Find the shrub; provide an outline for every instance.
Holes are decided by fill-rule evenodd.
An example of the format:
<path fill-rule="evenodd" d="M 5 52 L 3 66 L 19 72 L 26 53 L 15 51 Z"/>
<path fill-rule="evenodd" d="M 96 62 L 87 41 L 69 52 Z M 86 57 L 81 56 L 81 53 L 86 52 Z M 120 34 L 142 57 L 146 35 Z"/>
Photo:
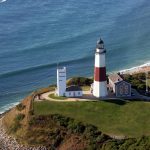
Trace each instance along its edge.
<path fill-rule="evenodd" d="M 102 150 L 118 150 L 119 148 L 119 147 L 116 141 L 114 140 L 115 141 L 111 140 L 106 142 L 105 142 L 102 147 Z"/>
<path fill-rule="evenodd" d="M 21 103 L 16 106 L 16 107 L 18 111 L 23 111 L 21 110 L 25 109 L 25 105 L 24 105 Z"/>
<path fill-rule="evenodd" d="M 36 118 L 35 117 L 31 117 L 29 121 L 29 125 L 31 126 L 36 124 Z"/>
<path fill-rule="evenodd" d="M 34 110 L 30 110 L 29 113 L 29 115 L 32 115 L 30 116 L 34 115 Z"/>
<path fill-rule="evenodd" d="M 72 131 L 70 132 L 77 133 L 81 133 L 82 135 L 83 131 L 84 133 L 85 127 L 81 122 L 77 122 L 73 120 L 71 120 L 70 122 L 69 120 L 68 129 Z"/>
<path fill-rule="evenodd" d="M 68 125 L 68 121 L 69 123 L 70 118 L 62 116 L 58 114 L 54 114 L 53 116 L 52 114 L 52 119 L 59 125 L 65 127 L 69 126 Z"/>
<path fill-rule="evenodd" d="M 21 124 L 17 121 L 14 121 L 14 122 L 10 128 L 10 132 L 15 133 L 20 127 L 21 129 Z"/>
<path fill-rule="evenodd" d="M 92 136 L 96 135 L 97 130 L 98 132 L 97 127 L 93 126 L 95 125 L 87 124 L 85 127 L 85 133 L 84 131 L 85 136 L 89 136 L 87 137 Z"/>
<path fill-rule="evenodd" d="M 89 86 L 93 83 L 93 79 L 89 78 L 81 77 L 75 77 L 71 78 L 71 79 L 67 81 L 67 84 L 68 86 L 72 85 L 85 86 Z"/>
<path fill-rule="evenodd" d="M 16 115 L 15 120 L 16 121 L 22 121 L 24 119 L 25 115 L 20 113 L 21 114 Z"/>
<path fill-rule="evenodd" d="M 121 145 L 120 146 L 120 150 L 125 150 L 129 149 L 129 148 L 132 144 L 136 143 L 136 139 L 132 138 L 133 139 L 127 139 L 123 141 L 125 142 Z"/>

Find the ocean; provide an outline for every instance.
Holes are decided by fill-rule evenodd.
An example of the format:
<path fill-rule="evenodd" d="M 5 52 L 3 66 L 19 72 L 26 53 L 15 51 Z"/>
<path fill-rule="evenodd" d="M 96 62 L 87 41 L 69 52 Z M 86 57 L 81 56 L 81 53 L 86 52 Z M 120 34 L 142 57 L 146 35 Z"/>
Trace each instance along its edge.
<path fill-rule="evenodd" d="M 56 82 L 56 70 L 57 64 L 67 67 L 67 77 L 76 76 L 93 76 L 94 56 L 96 42 L 100 37 L 104 40 L 107 51 L 107 73 L 118 71 L 147 63 L 150 62 L 150 0 L 110 0 L 82 0 L 78 1 L 74 0 L 27 0 L 23 1 L 19 0 L 0 0 L 0 113 L 1 113 L 15 105 L 31 92 L 42 87 L 45 87 Z"/>

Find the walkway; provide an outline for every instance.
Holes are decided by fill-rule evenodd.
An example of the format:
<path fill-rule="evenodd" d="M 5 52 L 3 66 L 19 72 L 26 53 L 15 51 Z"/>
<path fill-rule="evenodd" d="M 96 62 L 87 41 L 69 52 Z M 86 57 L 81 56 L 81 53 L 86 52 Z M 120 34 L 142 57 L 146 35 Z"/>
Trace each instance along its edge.
<path fill-rule="evenodd" d="M 43 100 L 47 100 L 59 102 L 68 102 L 83 101 L 97 101 L 99 100 L 94 97 L 90 95 L 90 97 L 87 97 L 88 93 L 87 91 L 84 91 L 84 96 L 83 97 L 79 97 L 78 99 L 78 97 L 74 98 L 67 98 L 63 100 L 59 100 L 50 98 L 49 95 L 54 93 L 54 91 L 49 92 L 45 93 L 40 96 L 40 100 L 37 96 L 35 99 L 37 101 Z"/>
<path fill-rule="evenodd" d="M 59 100 L 50 98 L 49 95 L 54 93 L 54 91 L 50 91 L 52 92 L 48 92 L 41 95 L 40 98 L 36 97 L 35 99 L 36 101 L 47 100 L 59 102 L 67 102 L 82 101 L 99 101 L 99 99 L 94 97 L 90 92 L 91 91 L 83 91 L 83 95 L 82 97 L 68 98 L 67 98 L 63 100 Z M 144 96 L 145 95 L 141 95 L 134 89 L 132 89 L 132 93 L 134 93 L 134 96 L 118 98 L 113 95 L 109 93 L 109 96 L 105 98 L 101 98 L 101 100 L 106 100 L 121 99 L 129 99 L 127 100 L 132 99 L 130 100 L 139 99 L 139 100 L 142 99 L 140 100 L 150 101 L 150 97 Z"/>

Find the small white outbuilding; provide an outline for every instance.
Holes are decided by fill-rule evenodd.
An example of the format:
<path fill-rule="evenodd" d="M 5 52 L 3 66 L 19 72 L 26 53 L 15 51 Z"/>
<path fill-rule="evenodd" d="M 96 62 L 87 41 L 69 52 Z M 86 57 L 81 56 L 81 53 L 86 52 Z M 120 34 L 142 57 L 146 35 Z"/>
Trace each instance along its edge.
<path fill-rule="evenodd" d="M 81 97 L 83 94 L 82 90 L 79 86 L 73 85 L 66 88 L 65 96 L 68 97 Z"/>

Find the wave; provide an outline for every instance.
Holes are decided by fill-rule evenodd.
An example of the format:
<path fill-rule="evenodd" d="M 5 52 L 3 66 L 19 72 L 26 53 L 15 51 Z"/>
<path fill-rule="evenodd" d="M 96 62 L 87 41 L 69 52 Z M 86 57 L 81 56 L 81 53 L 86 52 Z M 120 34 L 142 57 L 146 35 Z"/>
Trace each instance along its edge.
<path fill-rule="evenodd" d="M 147 63 L 137 66 L 127 69 L 120 70 L 119 72 L 122 73 L 132 72 L 133 71 L 143 67 L 149 67 L 150 66 L 150 62 L 147 62 Z"/>
<path fill-rule="evenodd" d="M 19 74 L 22 74 L 28 72 L 37 70 L 44 69 L 52 67 L 57 67 L 57 63 L 52 63 L 54 64 L 47 64 L 36 66 L 31 67 L 22 69 L 9 72 L 8 72 L 1 74 L 0 73 L 0 77 L 7 77 Z M 86 56 L 88 57 L 84 57 L 82 58 L 76 59 L 65 61 L 59 62 L 60 65 L 73 64 L 77 62 L 81 62 L 82 60 L 82 62 L 91 58 L 93 57 L 89 56 Z"/>
<path fill-rule="evenodd" d="M 68 45 L 68 43 L 80 41 L 86 37 L 87 38 L 88 36 L 91 37 L 91 34 L 98 35 L 99 29 L 95 28 L 97 29 L 91 31 L 78 33 L 79 34 L 72 35 L 70 38 L 69 36 L 53 42 L 49 42 L 45 44 L 39 45 L 33 45 L 35 46 L 25 48 L 20 50 L 19 48 L 19 50 L 11 51 L 4 52 L 0 52 L 2 58 L 3 57 L 13 55 L 14 55 L 14 56 L 19 54 L 19 53 L 23 54 L 24 52 L 24 54 L 34 52 L 39 53 L 37 52 L 42 50 L 40 49 L 44 50 L 48 50 L 56 48 L 56 50 L 58 46 L 58 48 L 62 47 L 66 47 L 64 46 Z M 96 40 L 100 37 L 95 36 L 95 40 Z"/>
<path fill-rule="evenodd" d="M 0 111 L 1 109 L 0 114 L 2 114 L 15 106 L 19 104 L 19 102 L 13 102 L 15 103 L 11 103 L 6 105 L 2 107 L 0 107 Z"/>
<path fill-rule="evenodd" d="M 0 3 L 6 2 L 8 0 L 1 0 Z"/>

